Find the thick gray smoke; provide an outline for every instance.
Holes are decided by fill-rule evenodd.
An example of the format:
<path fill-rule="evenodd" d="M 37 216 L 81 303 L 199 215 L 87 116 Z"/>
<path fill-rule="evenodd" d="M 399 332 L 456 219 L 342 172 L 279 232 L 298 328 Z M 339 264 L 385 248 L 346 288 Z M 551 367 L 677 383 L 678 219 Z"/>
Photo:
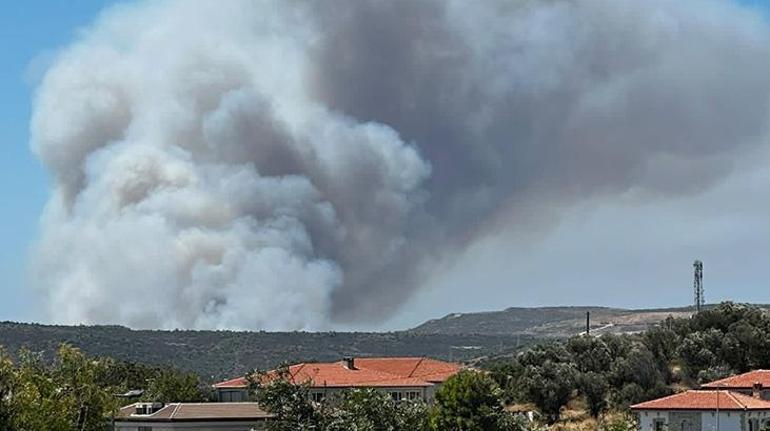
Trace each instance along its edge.
<path fill-rule="evenodd" d="M 692 0 L 394 1 L 275 2 L 178 0 L 112 8 L 57 57 L 38 90 L 32 125 L 32 145 L 52 174 L 56 186 L 44 216 L 34 265 L 53 320 L 61 322 L 108 322 L 140 327 L 311 329 L 338 323 L 386 318 L 420 286 L 436 262 L 446 260 L 483 234 L 490 224 L 517 223 L 517 210 L 556 200 L 564 204 L 635 189 L 653 196 L 698 192 L 730 172 L 737 156 L 759 146 L 765 137 L 770 97 L 770 29 L 758 14 L 725 1 Z"/>

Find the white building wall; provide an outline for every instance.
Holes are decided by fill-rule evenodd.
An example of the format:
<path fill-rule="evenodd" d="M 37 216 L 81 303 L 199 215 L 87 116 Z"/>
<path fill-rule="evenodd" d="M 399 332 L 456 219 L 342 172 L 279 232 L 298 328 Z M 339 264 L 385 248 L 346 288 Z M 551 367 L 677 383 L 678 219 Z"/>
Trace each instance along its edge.
<path fill-rule="evenodd" d="M 710 411 L 708 412 L 702 412 L 702 422 L 701 431 L 742 431 L 742 426 L 744 413 L 735 411 L 725 412 L 727 411 L 720 411 L 718 417 L 714 411 Z"/>
<path fill-rule="evenodd" d="M 656 421 L 662 421 L 666 426 L 666 431 L 750 431 L 747 424 L 745 428 L 743 426 L 746 420 L 751 419 L 756 419 L 760 420 L 760 425 L 765 421 L 770 422 L 770 412 L 765 412 L 720 411 L 718 417 L 715 411 L 709 411 L 691 412 L 699 416 L 700 421 L 693 424 L 692 429 L 689 429 L 689 424 L 685 425 L 685 429 L 683 430 L 681 423 L 671 423 L 676 418 L 682 418 L 681 412 L 677 412 L 673 415 L 668 411 L 647 410 L 649 411 L 638 411 L 639 431 L 655 431 L 655 425 Z"/>
<path fill-rule="evenodd" d="M 638 413 L 639 425 L 639 431 L 655 431 L 654 424 L 655 420 L 661 420 L 668 425 L 668 412 L 664 411 L 658 411 L 653 410 L 649 411 L 641 411 Z"/>
<path fill-rule="evenodd" d="M 756 431 L 760 430 L 765 429 L 766 426 L 770 426 L 770 411 L 751 411 L 746 413 L 746 423 L 745 430 L 750 430 L 748 422 L 753 422 L 752 426 L 751 431 Z"/>

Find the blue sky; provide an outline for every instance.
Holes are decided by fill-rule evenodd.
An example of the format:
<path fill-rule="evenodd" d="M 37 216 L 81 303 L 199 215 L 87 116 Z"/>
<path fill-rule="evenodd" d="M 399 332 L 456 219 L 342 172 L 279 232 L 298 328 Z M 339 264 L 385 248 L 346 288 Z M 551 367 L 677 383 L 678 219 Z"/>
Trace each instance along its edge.
<path fill-rule="evenodd" d="M 111 2 L 104 0 L 28 0 L 17 2 L 4 2 L 0 14 L 0 92 L 0 137 L 3 151 L 0 161 L 0 192 L 5 202 L 0 213 L 0 293 L 0 320 L 29 320 L 41 318 L 32 296 L 25 289 L 25 268 L 29 247 L 37 232 L 38 220 L 47 196 L 48 182 L 43 168 L 29 149 L 29 122 L 34 80 L 45 57 L 72 39 L 80 28 L 92 21 L 101 9 Z"/>
<path fill-rule="evenodd" d="M 46 317 L 25 285 L 25 276 L 28 253 L 37 233 L 39 218 L 47 197 L 49 183 L 44 169 L 29 149 L 29 119 L 35 82 L 42 72 L 46 59 L 76 36 L 79 29 L 93 21 L 100 11 L 113 2 L 106 0 L 28 0 L 16 2 L 3 2 L 0 14 L 0 137 L 3 151 L 0 161 L 0 192 L 4 198 L 3 210 L 0 213 L 0 320 L 42 320 Z M 745 0 L 742 2 L 766 8 L 770 5 L 770 0 Z M 415 320 L 421 320 L 424 310 L 420 310 Z"/>

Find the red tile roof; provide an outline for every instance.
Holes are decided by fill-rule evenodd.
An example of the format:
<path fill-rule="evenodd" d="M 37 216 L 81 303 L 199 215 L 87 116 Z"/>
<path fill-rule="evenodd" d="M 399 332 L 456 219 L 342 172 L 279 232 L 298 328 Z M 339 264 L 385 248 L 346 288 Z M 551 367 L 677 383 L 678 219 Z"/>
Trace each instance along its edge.
<path fill-rule="evenodd" d="M 659 399 L 644 402 L 630 407 L 634 410 L 748 410 L 770 410 L 770 401 L 766 401 L 761 399 L 739 393 L 726 390 L 691 390 Z"/>
<path fill-rule="evenodd" d="M 273 416 L 260 408 L 258 404 L 249 402 L 229 403 L 170 403 L 154 413 L 147 415 L 136 415 L 136 403 L 121 408 L 116 417 L 118 421 L 183 422 L 216 420 L 217 421 L 258 421 L 268 419 Z"/>
<path fill-rule="evenodd" d="M 355 369 L 349 369 L 345 361 L 329 363 L 300 363 L 289 367 L 289 373 L 293 382 L 298 383 L 308 383 L 312 387 L 427 387 L 444 381 L 461 370 L 461 365 L 425 358 L 356 358 L 354 364 Z M 229 388 L 243 388 L 248 385 L 244 376 L 215 384 L 214 388 L 224 389 Z"/>
<path fill-rule="evenodd" d="M 705 384 L 700 387 L 705 388 L 712 388 L 751 389 L 755 383 L 760 383 L 764 387 L 770 389 L 770 370 L 755 370 L 742 374 L 733 376 Z"/>
<path fill-rule="evenodd" d="M 440 383 L 459 372 L 460 366 L 454 363 L 450 363 L 427 358 L 361 358 L 356 360 L 357 367 L 373 369 L 393 374 L 409 377 L 419 378 L 426 381 L 434 383 Z"/>

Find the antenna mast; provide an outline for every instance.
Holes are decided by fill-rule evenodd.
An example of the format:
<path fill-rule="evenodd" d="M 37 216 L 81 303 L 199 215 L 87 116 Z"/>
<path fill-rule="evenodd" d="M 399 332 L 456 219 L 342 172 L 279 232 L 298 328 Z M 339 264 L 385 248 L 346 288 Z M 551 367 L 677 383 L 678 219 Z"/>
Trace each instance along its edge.
<path fill-rule="evenodd" d="M 695 260 L 694 265 L 694 285 L 693 283 L 694 291 L 694 302 L 696 313 L 700 313 L 702 308 L 705 303 L 704 291 L 703 286 L 703 263 L 699 260 Z"/>

